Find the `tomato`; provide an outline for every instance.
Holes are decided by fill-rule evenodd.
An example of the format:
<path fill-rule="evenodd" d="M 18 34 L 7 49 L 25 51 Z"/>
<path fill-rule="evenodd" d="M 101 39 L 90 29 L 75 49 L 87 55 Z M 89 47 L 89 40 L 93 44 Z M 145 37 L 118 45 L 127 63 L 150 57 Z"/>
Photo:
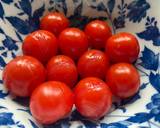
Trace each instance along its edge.
<path fill-rule="evenodd" d="M 77 81 L 78 75 L 76 66 L 73 60 L 70 58 L 66 56 L 62 55 L 57 55 L 59 56 L 56 56 L 51 59 L 47 65 L 47 79 L 49 80 L 53 80 L 60 81 L 66 83 L 70 88 L 71 86 L 71 88 L 75 85 Z"/>
<path fill-rule="evenodd" d="M 51 33 L 47 31 L 43 30 L 39 30 L 37 31 L 36 31 L 28 35 L 25 39 L 23 43 L 22 49 L 24 54 L 27 55 L 32 56 L 36 58 L 44 64 L 46 64 L 51 57 L 55 55 L 56 55 L 58 47 L 57 40 L 55 36 Z"/>
<path fill-rule="evenodd" d="M 30 109 L 33 116 L 36 120 L 43 124 L 50 124 L 55 122 L 60 119 L 64 118 L 66 116 L 71 112 L 74 100 L 72 91 L 63 83 L 55 81 L 51 81 L 42 84 L 37 88 L 36 88 L 31 97 L 30 104 Z"/>
<path fill-rule="evenodd" d="M 66 28 L 69 27 L 69 21 L 62 13 L 56 12 L 51 12 L 45 16 L 41 19 L 40 26 L 41 29 L 46 30 L 51 32 L 57 36 L 59 35 L 61 31 L 62 31 Z"/>
<path fill-rule="evenodd" d="M 89 42 L 91 46 L 92 47 L 96 49 L 105 49 L 105 44 L 107 39 L 108 41 L 108 39 L 112 34 L 111 30 L 108 24 L 106 23 L 108 22 L 97 20 L 93 20 L 95 21 L 92 21 L 88 24 L 86 25 L 85 30 L 86 35 L 88 36 Z"/>
<path fill-rule="evenodd" d="M 109 88 L 106 84 L 106 83 L 99 79 L 94 77 L 87 77 L 89 78 L 82 79 L 76 86 L 74 91 L 75 97 L 75 105 L 77 109 L 80 114 L 91 119 L 98 119 L 105 115 L 110 109 L 111 108 L 112 100 L 112 95 Z"/>
<path fill-rule="evenodd" d="M 108 85 L 111 89 L 112 93 L 116 96 L 122 98 L 127 98 L 132 96 L 136 93 L 138 92 L 140 85 L 140 77 L 138 72 L 131 64 L 125 63 L 117 63 L 119 64 L 114 64 L 109 70 L 106 77 L 106 81 Z"/>
<path fill-rule="evenodd" d="M 78 62 L 78 64 L 77 68 L 79 73 L 82 78 L 87 77 L 93 76 L 96 77 L 103 79 L 105 79 L 107 69 L 109 68 L 109 60 L 107 56 L 102 51 L 96 50 L 90 50 L 86 52 L 85 52 L 80 58 Z"/>
<path fill-rule="evenodd" d="M 78 59 L 88 48 L 88 41 L 86 36 L 84 32 L 77 28 L 68 28 L 63 31 L 62 32 L 59 37 L 59 43 L 60 49 L 62 53 L 62 54 L 66 55 L 70 57 L 74 60 L 78 60 Z"/>
<path fill-rule="evenodd" d="M 25 97 L 30 96 L 33 90 L 40 84 L 45 81 L 45 70 L 42 64 L 36 59 L 32 57 L 28 56 L 19 56 L 14 59 L 7 64 L 3 72 L 3 81 L 6 86 L 10 92 L 16 95 L 16 96 Z"/>
<path fill-rule="evenodd" d="M 135 36 L 129 33 L 124 32 L 122 33 L 121 33 L 114 35 L 111 37 L 109 39 L 106 44 L 106 52 L 107 52 L 109 56 L 111 61 L 115 63 L 116 62 L 124 62 L 131 63 L 135 62 L 138 57 L 140 49 L 140 47 L 138 41 Z"/>

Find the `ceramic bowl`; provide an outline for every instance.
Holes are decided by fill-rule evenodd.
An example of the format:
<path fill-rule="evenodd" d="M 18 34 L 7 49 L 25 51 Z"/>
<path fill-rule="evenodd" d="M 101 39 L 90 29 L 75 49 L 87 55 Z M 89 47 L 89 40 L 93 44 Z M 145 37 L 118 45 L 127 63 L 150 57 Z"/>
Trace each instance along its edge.
<path fill-rule="evenodd" d="M 83 28 L 85 24 L 92 20 L 97 19 L 106 20 L 111 26 L 114 33 L 124 31 L 132 33 L 138 38 L 141 47 L 141 51 L 139 58 L 135 64 L 141 76 L 141 86 L 139 92 L 131 98 L 114 103 L 111 112 L 99 121 L 95 122 L 88 120 L 80 115 L 77 111 L 73 111 L 70 116 L 54 124 L 46 126 L 40 124 L 33 119 L 28 108 L 28 99 L 18 99 L 10 95 L 3 85 L 2 78 L 0 80 L 0 127 L 7 128 L 71 128 L 97 128 L 95 127 L 104 128 L 160 128 L 160 16 L 159 14 L 160 10 L 159 6 L 160 2 L 159 0 L 1 0 L 0 3 L 0 75 L 1 74 L 6 64 L 13 58 L 18 55 L 22 54 L 21 47 L 24 37 L 31 32 L 37 29 L 39 25 L 39 19 L 50 11 L 59 11 L 64 13 L 71 21 L 72 26 Z"/>

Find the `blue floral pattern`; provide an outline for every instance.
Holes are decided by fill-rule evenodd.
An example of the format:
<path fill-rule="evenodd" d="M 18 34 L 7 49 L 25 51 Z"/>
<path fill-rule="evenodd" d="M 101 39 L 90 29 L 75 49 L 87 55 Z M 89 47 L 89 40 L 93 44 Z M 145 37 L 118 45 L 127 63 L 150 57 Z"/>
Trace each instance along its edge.
<path fill-rule="evenodd" d="M 16 126 L 18 128 L 25 128 L 25 126 L 19 123 L 21 122 L 17 121 L 19 122 L 15 122 L 13 119 L 13 113 L 6 112 L 2 112 L 1 114 L 0 112 L 0 126 L 6 126 L 10 128 L 14 126 Z"/>
<path fill-rule="evenodd" d="M 126 13 L 127 5 L 128 4 L 124 3 L 124 0 L 121 0 L 121 5 L 120 3 L 117 7 L 119 11 L 118 12 L 119 16 L 118 17 L 113 20 L 115 21 L 113 21 L 115 26 L 117 29 L 120 28 L 124 28 L 125 26 Z"/>
<path fill-rule="evenodd" d="M 95 122 L 88 120 L 82 116 L 75 110 L 71 114 L 70 116 L 65 119 L 59 121 L 54 124 L 42 126 L 45 128 L 68 128 L 76 123 L 72 123 L 72 122 L 80 121 L 75 124 L 79 128 L 94 128 L 98 127 L 103 128 L 129 128 L 135 126 L 141 128 L 160 128 L 160 31 L 158 25 L 158 19 L 160 18 L 150 14 L 149 12 L 152 12 L 152 4 L 150 4 L 149 0 L 132 0 L 128 1 L 122 0 L 107 0 L 102 1 L 92 0 L 89 2 L 85 2 L 82 0 L 71 0 L 69 4 L 67 0 L 49 0 L 44 2 L 44 0 L 39 0 L 39 2 L 36 2 L 36 0 L 21 0 L 17 1 L 11 0 L 0 0 L 0 38 L 1 42 L 0 47 L 0 73 L 2 71 L 8 61 L 16 56 L 20 51 L 20 47 L 22 43 L 24 36 L 33 31 L 39 28 L 39 19 L 44 15 L 45 11 L 58 11 L 62 12 L 67 15 L 71 22 L 71 27 L 78 27 L 83 29 L 88 22 L 96 19 L 107 20 L 112 26 L 113 32 L 122 31 L 127 29 L 127 24 L 137 25 L 141 25 L 143 29 L 139 29 L 133 32 L 133 33 L 137 35 L 138 39 L 143 42 L 140 56 L 138 60 L 135 64 L 140 73 L 142 79 L 141 84 L 140 91 L 131 98 L 116 102 L 113 105 L 113 112 L 109 113 L 106 117 L 104 117 L 97 122 Z M 3 85 L 2 79 L 0 79 L 0 126 L 6 126 L 10 128 L 39 128 L 39 124 L 33 119 L 30 112 L 28 108 L 28 104 L 27 100 L 22 99 L 14 98 L 7 92 Z M 129 107 L 131 104 L 135 105 L 139 105 L 138 107 L 144 109 L 139 111 L 134 110 L 134 114 L 129 112 L 131 111 Z M 84 9 L 87 13 L 88 8 L 98 14 L 92 16 L 84 14 Z M 14 8 L 13 15 L 10 15 L 13 13 L 7 13 L 8 6 Z M 145 96 L 145 92 L 149 92 L 147 100 Z M 25 122 L 17 116 L 17 114 L 21 117 L 25 118 Z M 137 103 L 140 101 L 146 101 L 142 103 Z M 6 30 L 6 29 L 9 25 L 11 27 Z M 37 5 L 38 8 L 35 8 L 36 3 Z M 11 29 L 12 33 L 9 33 Z M 118 114 L 115 112 L 118 111 Z M 113 120 L 116 118 L 116 121 Z"/>
<path fill-rule="evenodd" d="M 127 8 L 128 10 L 127 19 L 128 17 L 130 21 L 136 22 L 140 22 L 142 19 L 142 18 L 146 17 L 147 13 L 147 11 L 150 7 L 150 4 L 145 0 L 135 0 L 129 4 Z"/>
<path fill-rule="evenodd" d="M 155 17 L 150 18 L 149 15 L 146 19 L 145 30 L 143 32 L 137 33 L 138 37 L 147 41 L 152 41 L 153 43 L 153 45 L 158 46 L 160 46 L 160 35 L 159 28 L 157 26 L 157 20 L 156 22 Z"/>
<path fill-rule="evenodd" d="M 151 101 L 153 102 L 151 102 L 146 105 L 147 109 L 149 109 L 151 114 L 152 114 L 153 118 L 154 116 L 155 121 L 160 122 L 160 93 L 158 93 L 154 94 L 151 98 Z"/>

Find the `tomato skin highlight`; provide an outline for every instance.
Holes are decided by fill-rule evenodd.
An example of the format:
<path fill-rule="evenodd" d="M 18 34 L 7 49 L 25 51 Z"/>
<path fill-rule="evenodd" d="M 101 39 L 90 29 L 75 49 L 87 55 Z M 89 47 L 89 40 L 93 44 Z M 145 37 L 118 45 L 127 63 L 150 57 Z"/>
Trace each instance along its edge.
<path fill-rule="evenodd" d="M 89 44 L 90 44 L 92 48 L 97 49 L 105 49 L 105 45 L 107 40 L 108 40 L 109 37 L 111 37 L 112 33 L 110 28 L 108 24 L 107 23 L 107 22 L 99 20 L 95 20 L 93 21 L 92 21 L 86 25 L 85 30 L 85 32 L 88 38 L 89 42 Z"/>
<path fill-rule="evenodd" d="M 103 52 L 99 50 L 90 50 L 86 52 L 80 57 L 80 58 L 78 62 L 77 67 L 79 73 L 81 77 L 81 78 L 90 77 L 97 77 L 103 79 L 105 79 L 106 73 L 109 67 L 109 60 L 106 54 Z"/>
<path fill-rule="evenodd" d="M 77 69 L 75 64 L 73 60 L 70 58 L 66 56 L 62 55 L 59 55 L 54 57 L 48 62 L 47 67 L 47 80 L 53 80 L 60 81 L 66 83 L 71 89 L 76 84 L 78 77 Z"/>
<path fill-rule="evenodd" d="M 34 89 L 40 84 L 45 81 L 46 75 L 45 69 L 41 63 L 36 59 L 32 57 L 28 56 L 19 56 L 9 62 L 4 69 L 3 74 L 3 80 L 4 84 L 8 89 L 11 93 L 17 96 L 23 97 L 27 97 L 30 96 Z"/>
<path fill-rule="evenodd" d="M 135 36 L 129 33 L 123 32 L 121 33 L 117 33 L 119 34 L 114 35 L 107 40 L 106 45 L 106 53 L 109 55 L 110 59 L 113 63 L 124 62 L 131 63 L 135 62 L 138 57 L 140 51 L 140 47 L 138 41 Z"/>
<path fill-rule="evenodd" d="M 57 36 L 61 33 L 64 29 L 69 27 L 69 21 L 62 13 L 56 12 L 50 12 L 50 13 L 43 17 L 40 22 L 40 27 L 42 30 L 46 30 L 51 32 Z"/>
<path fill-rule="evenodd" d="M 43 30 L 38 30 L 34 32 L 29 34 L 25 39 L 22 46 L 23 54 L 35 57 L 36 58 L 41 62 L 44 64 L 46 64 L 49 60 L 49 59 L 57 54 L 58 46 L 57 40 L 55 36 L 51 33 L 47 31 Z"/>
<path fill-rule="evenodd" d="M 112 100 L 112 95 L 110 90 L 106 83 L 99 79 L 100 78 L 92 77 L 89 77 L 82 79 L 76 86 L 74 90 L 75 98 L 75 105 L 79 113 L 84 116 L 91 119 L 98 119 L 105 115 L 110 109 L 111 108 Z"/>
<path fill-rule="evenodd" d="M 124 98 L 128 98 L 132 96 L 138 92 L 140 85 L 140 76 L 138 72 L 134 66 L 130 64 L 126 63 L 120 63 L 112 65 L 108 71 L 107 75 L 106 76 L 106 81 L 111 90 L 114 95 L 123 99 Z"/>
<path fill-rule="evenodd" d="M 74 101 L 74 96 L 71 90 L 67 86 L 67 85 L 61 82 L 55 81 L 50 81 L 42 84 L 37 88 L 36 88 L 31 97 L 30 104 L 30 109 L 33 116 L 37 121 L 43 124 L 49 124 L 54 123 L 59 120 L 64 118 L 66 116 L 71 112 Z"/>
<path fill-rule="evenodd" d="M 88 42 L 87 37 L 84 32 L 77 28 L 68 28 L 61 32 L 61 34 L 60 34 L 58 39 L 59 43 L 59 46 L 62 53 L 63 54 L 70 57 L 74 60 L 75 60 L 75 61 L 79 59 L 79 58 L 84 52 L 88 50 Z"/>

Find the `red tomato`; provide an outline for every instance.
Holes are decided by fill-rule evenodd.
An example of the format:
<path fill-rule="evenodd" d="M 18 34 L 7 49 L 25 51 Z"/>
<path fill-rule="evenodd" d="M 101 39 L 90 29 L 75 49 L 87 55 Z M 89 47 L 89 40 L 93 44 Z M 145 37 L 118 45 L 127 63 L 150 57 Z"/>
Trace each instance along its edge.
<path fill-rule="evenodd" d="M 137 59 L 139 54 L 140 48 L 138 41 L 135 36 L 129 33 L 124 32 L 122 33 L 121 33 L 114 35 L 110 38 L 109 39 L 106 44 L 106 51 L 108 54 L 112 62 L 124 62 L 133 63 Z"/>
<path fill-rule="evenodd" d="M 132 96 L 136 93 L 138 92 L 140 85 L 140 77 L 138 72 L 131 64 L 125 63 L 120 63 L 116 64 L 112 66 L 111 67 L 108 72 L 106 77 L 106 81 L 108 85 L 111 89 L 112 93 L 116 96 L 120 97 L 121 98 L 127 98 Z"/>
<path fill-rule="evenodd" d="M 109 67 L 109 61 L 107 56 L 102 51 L 96 50 L 90 50 L 86 52 L 80 57 L 80 58 L 78 62 L 78 64 L 77 68 L 79 73 L 82 78 L 87 77 L 93 76 L 96 77 L 103 79 L 105 79 L 106 72 Z"/>
<path fill-rule="evenodd" d="M 63 54 L 68 56 L 75 60 L 79 60 L 78 59 L 88 48 L 88 41 L 86 36 L 84 32 L 77 28 L 68 28 L 63 31 L 62 32 L 59 37 L 59 43 L 60 49 Z"/>
<path fill-rule="evenodd" d="M 108 24 L 106 23 L 108 22 L 98 20 L 94 20 L 96 21 L 93 21 L 88 24 L 87 25 L 85 29 L 85 32 L 88 37 L 90 45 L 94 48 L 97 49 L 104 49 L 105 47 L 106 40 L 108 40 L 108 38 L 112 35 L 111 30 Z"/>
<path fill-rule="evenodd" d="M 55 122 L 60 119 L 64 118 L 66 116 L 71 112 L 73 104 L 73 94 L 71 90 L 63 83 L 55 81 L 52 81 L 41 84 L 38 88 L 36 88 L 31 97 L 30 104 L 30 109 L 33 116 L 38 121 L 43 124 L 50 124 Z"/>
<path fill-rule="evenodd" d="M 59 35 L 59 33 L 69 26 L 69 20 L 61 13 L 55 12 L 51 12 L 45 16 L 41 19 L 40 26 L 41 29 L 46 30 L 51 32 L 57 36 Z"/>
<path fill-rule="evenodd" d="M 39 30 L 37 31 L 36 31 L 28 35 L 25 39 L 23 43 L 22 50 L 23 48 L 23 52 L 25 55 L 29 55 L 32 56 L 36 58 L 44 64 L 46 64 L 51 57 L 55 55 L 56 55 L 58 47 L 57 40 L 55 36 L 51 33 L 47 31 L 43 30 Z"/>
<path fill-rule="evenodd" d="M 47 65 L 47 79 L 49 80 L 53 80 L 60 81 L 65 83 L 70 87 L 72 88 L 76 83 L 77 81 L 78 75 L 76 67 L 74 61 L 70 58 L 66 56 L 62 55 L 58 55 L 58 56 L 53 57 L 49 62 Z"/>
<path fill-rule="evenodd" d="M 45 81 L 45 70 L 42 64 L 36 59 L 32 57 L 28 56 L 21 56 L 17 57 L 8 63 L 3 72 L 3 79 L 4 83 L 7 87 L 11 93 L 15 94 L 17 96 L 25 97 L 30 96 L 33 90 L 40 84 Z"/>
<path fill-rule="evenodd" d="M 75 96 L 75 105 L 77 109 L 80 113 L 82 115 L 89 118 L 94 119 L 98 119 L 103 116 L 108 112 L 111 107 L 112 101 L 112 95 L 110 91 L 110 90 L 106 84 L 106 83 L 99 79 L 94 77 L 90 77 L 83 79 L 79 82 L 75 88 L 74 92 Z"/>

